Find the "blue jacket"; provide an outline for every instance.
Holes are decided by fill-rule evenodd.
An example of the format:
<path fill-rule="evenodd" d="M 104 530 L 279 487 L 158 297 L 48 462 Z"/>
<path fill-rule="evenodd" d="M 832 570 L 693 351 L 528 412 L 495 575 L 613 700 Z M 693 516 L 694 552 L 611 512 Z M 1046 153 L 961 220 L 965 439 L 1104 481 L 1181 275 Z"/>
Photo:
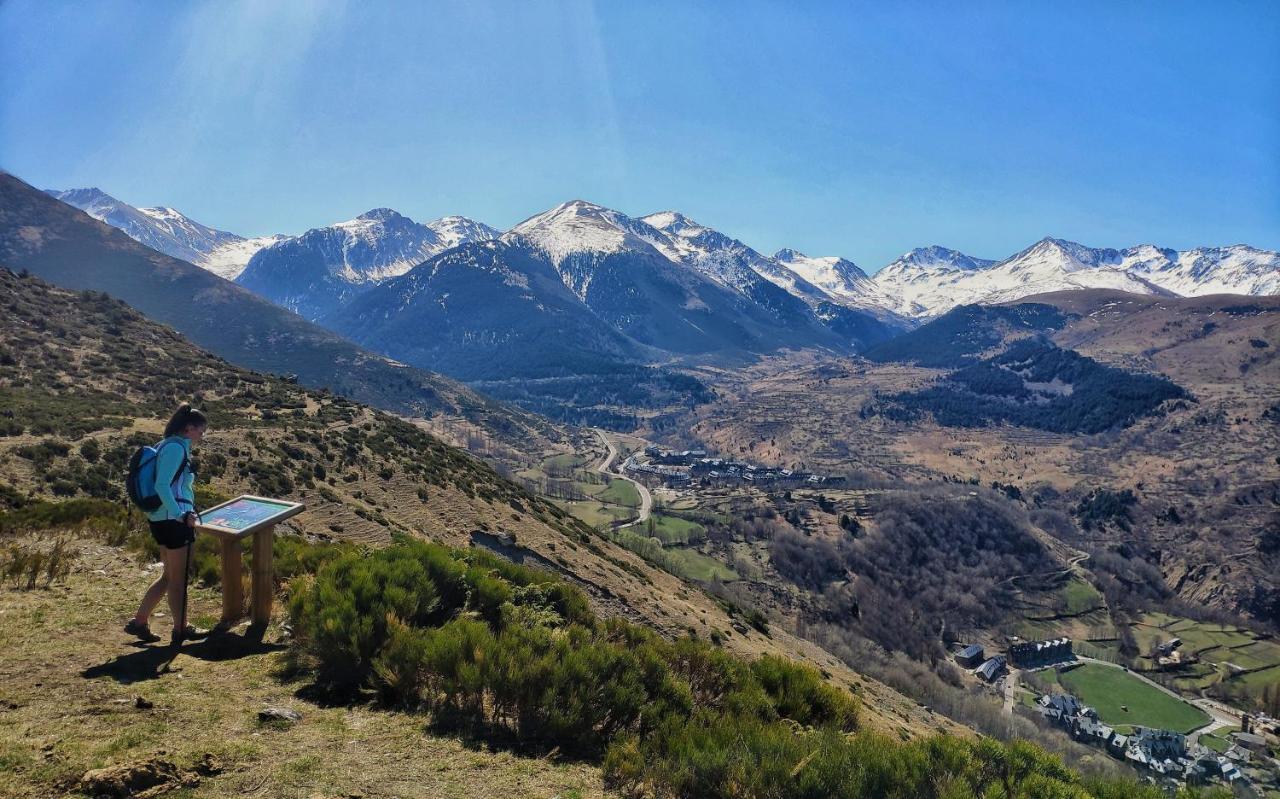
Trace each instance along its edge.
<path fill-rule="evenodd" d="M 189 464 L 191 441 L 183 436 L 173 436 L 163 440 L 158 446 L 155 490 L 162 503 L 158 509 L 147 514 L 150 521 L 180 520 L 184 513 L 194 510 L 194 473 Z M 187 461 L 187 468 L 181 468 L 185 457 Z"/>

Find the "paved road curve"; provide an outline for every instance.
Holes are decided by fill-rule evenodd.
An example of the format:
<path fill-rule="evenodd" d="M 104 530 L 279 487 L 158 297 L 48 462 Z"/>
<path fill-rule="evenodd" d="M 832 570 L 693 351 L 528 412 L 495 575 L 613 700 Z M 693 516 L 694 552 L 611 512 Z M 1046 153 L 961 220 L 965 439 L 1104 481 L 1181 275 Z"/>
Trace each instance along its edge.
<path fill-rule="evenodd" d="M 592 428 L 605 446 L 607 451 L 604 459 L 595 467 L 595 471 L 604 475 L 615 477 L 625 480 L 635 486 L 640 497 L 641 504 L 636 518 L 619 527 L 622 528 L 644 523 L 650 516 L 653 501 L 651 493 L 648 488 L 639 482 L 619 472 L 612 470 L 613 463 L 619 456 L 617 449 L 601 429 Z"/>

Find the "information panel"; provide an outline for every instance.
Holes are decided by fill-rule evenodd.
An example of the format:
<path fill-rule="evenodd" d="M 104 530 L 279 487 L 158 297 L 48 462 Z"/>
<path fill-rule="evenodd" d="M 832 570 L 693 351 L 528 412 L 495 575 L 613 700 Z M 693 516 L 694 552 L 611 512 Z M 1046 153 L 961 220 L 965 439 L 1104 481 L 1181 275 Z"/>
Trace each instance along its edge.
<path fill-rule="evenodd" d="M 300 503 L 250 496 L 242 496 L 202 513 L 199 526 L 218 532 L 240 535 L 247 534 L 295 515 L 304 508 Z"/>

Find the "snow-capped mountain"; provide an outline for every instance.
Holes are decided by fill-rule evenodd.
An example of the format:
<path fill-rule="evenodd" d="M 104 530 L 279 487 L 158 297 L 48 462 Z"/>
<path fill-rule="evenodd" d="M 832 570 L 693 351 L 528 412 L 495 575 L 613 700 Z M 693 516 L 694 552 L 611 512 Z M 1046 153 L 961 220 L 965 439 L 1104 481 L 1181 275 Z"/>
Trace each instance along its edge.
<path fill-rule="evenodd" d="M 914 317 L 936 316 L 960 304 L 1008 302 L 1036 294 L 1075 289 L 1105 288 L 1144 294 L 1195 296 L 1217 293 L 1260 295 L 1280 293 L 1280 253 L 1239 245 L 1221 248 L 1199 248 L 1181 252 L 1152 245 L 1141 245 L 1124 249 L 1094 248 L 1055 238 L 1046 238 L 1000 262 L 981 260 L 939 246 L 913 250 L 876 273 L 873 280 L 897 312 Z"/>
<path fill-rule="evenodd" d="M 497 238 L 501 235 L 502 231 L 480 222 L 463 216 L 451 215 L 426 223 L 439 237 L 440 243 L 447 249 L 467 243 L 484 241 Z"/>
<path fill-rule="evenodd" d="M 672 210 L 637 218 L 578 199 L 521 222 L 503 237 L 526 240 L 552 261 L 571 290 L 606 318 L 617 318 L 623 331 L 635 320 L 650 316 L 659 304 L 670 306 L 676 285 L 684 295 L 684 307 L 677 315 L 696 308 L 721 307 L 720 321 L 766 336 L 758 342 L 749 337 L 731 346 L 751 350 L 783 345 L 857 348 L 893 332 L 879 320 L 857 319 L 862 312 L 842 307 L 826 308 L 833 298 L 778 262 L 719 232 L 699 224 Z M 696 339 L 704 338 L 718 326 L 708 328 L 705 320 L 697 322 Z M 643 288 L 629 283 L 644 275 L 660 284 Z M 649 336 L 636 334 L 641 343 L 667 347 Z M 610 275 L 602 286 L 601 273 Z M 604 286 L 616 287 L 611 295 Z"/>
<path fill-rule="evenodd" d="M 1198 248 L 1181 252 L 1148 245 L 1141 245 L 1121 251 L 1122 264 L 1129 273 L 1139 276 L 1163 288 L 1183 296 L 1200 296 L 1209 294 L 1228 293 L 1256 295 L 1280 295 L 1280 252 L 1263 250 L 1244 245 L 1235 245 L 1217 248 Z"/>
<path fill-rule="evenodd" d="M 1006 302 L 1045 292 L 1093 288 L 1188 296 L 1217 293 L 1280 294 L 1280 253 L 1242 245 L 1179 251 L 1146 244 L 1120 250 L 1095 248 L 1049 237 L 1002 261 L 992 261 L 937 246 L 913 249 L 869 277 L 850 260 L 834 256 L 811 257 L 787 248 L 767 257 L 744 243 L 670 209 L 637 218 L 581 200 L 564 203 L 524 221 L 504 235 L 488 225 L 457 215 L 419 224 L 389 209 L 376 209 L 351 220 L 311 230 L 298 237 L 271 236 L 248 239 L 198 223 L 170 207 L 135 208 L 97 189 L 48 192 L 151 247 L 234 280 L 310 318 L 318 318 L 375 284 L 403 274 L 425 260 L 465 244 L 501 238 L 536 251 L 554 266 L 564 283 L 582 301 L 600 307 L 628 308 L 649 292 L 615 274 L 610 279 L 616 290 L 633 294 L 607 298 L 605 284 L 593 286 L 603 263 L 617 269 L 617 256 L 625 255 L 646 265 L 637 274 L 673 287 L 696 306 L 708 282 L 734 295 L 735 312 L 768 317 L 766 325 L 783 329 L 782 343 L 814 338 L 799 331 L 818 325 L 857 347 L 883 332 L 856 315 L 868 312 L 889 326 L 902 326 L 905 319 L 936 316 L 960 304 Z"/>
<path fill-rule="evenodd" d="M 496 231 L 488 226 L 463 217 L 447 217 L 432 223 L 420 224 L 389 208 L 377 208 L 350 220 L 310 230 L 300 236 L 284 239 L 256 253 L 235 282 L 311 320 L 328 313 L 372 284 L 403 274 L 434 255 L 477 238 L 491 239 Z"/>
<path fill-rule="evenodd" d="M 200 224 L 174 209 L 166 207 L 136 208 L 115 198 L 96 188 L 83 188 L 63 191 L 49 190 L 50 195 L 83 211 L 95 218 L 121 230 L 137 241 L 153 249 L 204 268 L 227 279 L 234 279 L 258 250 L 284 238 L 280 235 L 248 238 Z"/>
<path fill-rule="evenodd" d="M 1125 271 L 1119 251 L 1093 248 L 1058 239 L 1046 238 L 1003 261 L 994 262 L 977 259 L 944 248 L 934 247 L 910 252 L 877 273 L 875 281 L 899 312 L 913 316 L 934 316 L 962 304 L 1007 302 L 1036 294 L 1073 289 L 1106 288 L 1144 294 L 1165 293 L 1158 285 Z"/>
<path fill-rule="evenodd" d="M 960 252 L 935 245 L 911 250 L 877 272 L 872 281 L 891 309 L 905 316 L 914 317 L 930 314 L 935 306 L 946 305 L 953 293 L 952 286 L 966 276 L 994 265 L 996 261 L 971 257 Z"/>
<path fill-rule="evenodd" d="M 674 215 L 666 219 L 677 232 L 657 228 L 648 222 L 590 202 L 575 199 L 530 218 L 511 229 L 501 240 L 514 244 L 523 243 L 553 264 L 567 287 L 611 325 L 644 344 L 680 352 L 707 351 L 719 348 L 755 351 L 788 344 L 839 347 L 838 339 L 828 332 L 806 304 L 761 276 L 744 263 L 754 252 L 740 245 L 742 252 L 712 251 L 705 238 L 721 235 Z"/>
<path fill-rule="evenodd" d="M 454 247 L 345 301 L 319 320 L 324 325 L 406 363 L 430 366 L 469 380 L 607 373 L 626 363 L 664 361 L 676 357 L 769 352 L 784 347 L 816 347 L 838 352 L 887 338 L 896 330 L 872 315 L 831 304 L 820 291 L 811 304 L 784 290 L 746 265 L 750 260 L 771 261 L 741 244 L 681 218 L 658 219 L 663 228 L 590 202 L 566 202 L 522 222 L 497 239 Z"/>
<path fill-rule="evenodd" d="M 847 306 L 872 310 L 883 310 L 889 308 L 889 300 L 865 272 L 851 261 L 837 256 L 811 257 L 792 249 L 781 249 L 773 255 L 773 259 L 818 288 L 833 300 Z"/>
<path fill-rule="evenodd" d="M 666 234 L 659 245 L 670 258 L 700 271 L 712 279 L 737 291 L 755 290 L 762 278 L 774 284 L 793 296 L 813 302 L 829 299 L 822 291 L 797 274 L 739 241 L 720 232 L 702 225 L 675 211 L 666 211 L 644 216 L 641 220 Z"/>

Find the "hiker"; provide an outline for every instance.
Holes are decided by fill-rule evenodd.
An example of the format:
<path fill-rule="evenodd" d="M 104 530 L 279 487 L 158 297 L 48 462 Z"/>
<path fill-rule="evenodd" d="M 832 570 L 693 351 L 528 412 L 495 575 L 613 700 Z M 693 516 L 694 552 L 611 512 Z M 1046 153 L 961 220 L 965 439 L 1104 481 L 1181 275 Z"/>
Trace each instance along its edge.
<path fill-rule="evenodd" d="M 203 637 L 209 633 L 186 623 L 186 580 L 198 517 L 195 510 L 194 497 L 195 473 L 190 464 L 191 447 L 202 439 L 208 424 L 206 414 L 184 402 L 172 416 L 164 430 L 164 439 L 153 448 L 144 448 L 135 458 L 135 463 L 144 451 L 148 451 L 153 468 L 138 471 L 149 484 L 134 489 L 151 496 L 151 503 L 159 506 L 147 513 L 151 535 L 159 546 L 163 564 L 163 573 L 147 590 L 134 617 L 125 626 L 125 631 L 148 643 L 160 640 L 149 628 L 149 617 L 163 595 L 167 595 L 173 626 L 173 640 Z"/>

